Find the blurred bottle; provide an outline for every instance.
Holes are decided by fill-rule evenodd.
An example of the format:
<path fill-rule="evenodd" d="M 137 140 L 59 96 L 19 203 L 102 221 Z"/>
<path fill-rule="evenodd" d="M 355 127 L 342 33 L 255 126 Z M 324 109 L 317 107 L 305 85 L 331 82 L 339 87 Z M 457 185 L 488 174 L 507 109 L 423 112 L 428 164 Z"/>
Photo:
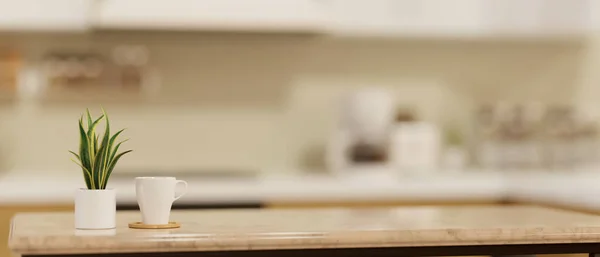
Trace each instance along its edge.
<path fill-rule="evenodd" d="M 522 170 L 539 168 L 543 161 L 543 156 L 539 140 L 539 131 L 541 116 L 543 109 L 541 105 L 536 103 L 524 104 L 514 104 L 502 103 L 494 105 L 485 105 L 480 108 L 478 115 L 476 131 L 479 137 L 477 150 L 478 154 L 478 161 L 484 169 L 501 170 Z"/>
<path fill-rule="evenodd" d="M 118 80 L 122 88 L 127 89 L 132 89 L 137 90 L 145 87 L 148 69 L 147 68 L 149 57 L 148 49 L 144 46 L 134 45 L 123 45 L 121 46 L 117 46 L 113 51 L 113 59 L 118 69 Z"/>
<path fill-rule="evenodd" d="M 484 169 L 492 170 L 500 168 L 502 158 L 499 139 L 499 125 L 500 121 L 498 117 L 498 110 L 494 105 L 486 104 L 480 107 L 476 114 L 475 129 L 476 136 L 475 157 L 480 166 Z"/>
<path fill-rule="evenodd" d="M 589 168 L 595 169 L 598 164 L 598 142 L 597 138 L 598 134 L 597 126 L 595 122 L 593 122 L 591 118 L 577 115 L 575 129 L 574 142 L 573 142 L 576 154 L 576 168 L 584 169 Z"/>
<path fill-rule="evenodd" d="M 576 131 L 576 123 L 574 117 L 572 107 L 557 105 L 551 105 L 548 109 L 544 117 L 544 147 L 545 151 L 544 154 L 545 166 L 551 170 L 562 170 L 571 168 L 575 165 L 575 161 L 577 154 L 577 150 L 574 143 L 577 132 Z"/>
<path fill-rule="evenodd" d="M 501 125 L 500 133 L 503 140 L 504 162 L 504 166 L 508 168 L 521 170 L 541 167 L 542 158 L 536 134 L 540 113 L 536 108 L 539 106 L 518 104 L 512 107 L 508 117 L 504 121 Z"/>

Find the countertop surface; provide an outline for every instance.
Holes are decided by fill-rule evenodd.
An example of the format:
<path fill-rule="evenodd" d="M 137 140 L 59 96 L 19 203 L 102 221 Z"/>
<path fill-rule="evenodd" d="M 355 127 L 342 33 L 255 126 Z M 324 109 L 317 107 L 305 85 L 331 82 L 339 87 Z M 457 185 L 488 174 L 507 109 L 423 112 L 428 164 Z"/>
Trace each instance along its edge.
<path fill-rule="evenodd" d="M 152 252 L 284 249 L 385 247 L 513 244 L 538 244 L 588 242 L 600 242 L 600 217 L 573 212 L 527 206 L 516 206 L 502 207 L 486 206 L 482 207 L 420 207 L 357 209 L 285 209 L 174 211 L 170 220 L 181 222 L 182 228 L 167 230 L 144 230 L 128 229 L 127 223 L 139 221 L 140 215 L 136 212 L 118 212 L 117 217 L 117 229 L 106 231 L 79 231 L 74 229 L 73 214 L 69 212 L 61 213 L 23 213 L 14 217 L 8 247 L 19 254 Z"/>
<path fill-rule="evenodd" d="M 506 184 L 502 173 L 486 172 L 444 173 L 419 176 L 403 176 L 388 172 L 365 172 L 361 174 L 350 174 L 343 176 L 338 176 L 323 174 L 291 174 L 273 175 L 269 174 L 251 177 L 204 178 L 200 176 L 184 178 L 188 183 L 188 191 L 176 204 L 207 204 L 288 202 L 328 202 L 353 201 L 499 201 L 506 195 Z M 71 175 L 49 172 L 32 174 L 32 172 L 14 171 L 0 177 L 0 204 L 72 204 L 76 190 L 84 186 L 83 178 L 79 172 Z M 121 177 L 113 175 L 109 181 L 108 187 L 117 189 L 117 200 L 119 204 L 136 204 L 133 175 Z"/>
<path fill-rule="evenodd" d="M 529 203 L 546 204 L 554 206 L 559 206 L 595 212 L 600 212 L 600 187 L 597 185 L 600 180 L 600 168 L 582 172 L 573 171 L 551 173 L 553 172 L 549 172 L 533 175 L 521 174 L 519 175 L 505 176 L 506 192 L 509 192 L 509 198 L 513 201 L 518 202 Z"/>
<path fill-rule="evenodd" d="M 253 177 L 181 177 L 189 183 L 188 192 L 175 204 L 209 204 L 248 204 L 282 202 L 286 203 L 303 202 L 367 202 L 375 201 L 420 202 L 498 202 L 504 200 L 519 202 L 555 205 L 590 211 L 600 211 L 600 172 L 595 168 L 586 170 L 557 172 L 539 171 L 505 171 L 501 172 L 485 171 L 468 171 L 457 173 L 438 172 L 420 176 L 405 176 L 391 172 L 375 172 L 351 173 L 337 176 L 325 174 L 280 173 L 274 172 Z M 11 171 L 0 176 L 0 205 L 45 204 L 72 204 L 76 189 L 82 187 L 84 183 L 80 173 L 67 174 L 56 172 Z M 133 173 L 126 176 L 115 176 L 110 179 L 109 186 L 117 189 L 117 200 L 119 204 L 136 205 Z"/>

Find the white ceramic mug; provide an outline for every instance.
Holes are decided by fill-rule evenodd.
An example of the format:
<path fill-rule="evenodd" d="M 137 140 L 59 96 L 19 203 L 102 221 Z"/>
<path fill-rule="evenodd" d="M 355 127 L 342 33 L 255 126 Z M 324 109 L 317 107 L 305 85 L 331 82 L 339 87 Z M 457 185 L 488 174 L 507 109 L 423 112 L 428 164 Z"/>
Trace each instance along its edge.
<path fill-rule="evenodd" d="M 182 180 L 178 180 L 174 177 L 135 177 L 136 187 L 136 197 L 142 216 L 142 221 L 144 224 L 153 225 L 168 224 L 172 203 L 182 197 L 187 192 L 187 182 Z M 176 192 L 176 184 L 182 183 L 185 187 L 184 191 L 177 196 L 175 196 Z"/>

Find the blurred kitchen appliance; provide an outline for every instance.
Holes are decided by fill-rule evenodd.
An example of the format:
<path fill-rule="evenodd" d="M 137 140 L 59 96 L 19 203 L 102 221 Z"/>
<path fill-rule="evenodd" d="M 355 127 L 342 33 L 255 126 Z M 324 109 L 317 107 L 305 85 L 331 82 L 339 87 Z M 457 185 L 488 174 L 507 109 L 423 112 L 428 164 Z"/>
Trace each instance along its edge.
<path fill-rule="evenodd" d="M 385 163 L 387 159 L 387 151 L 390 126 L 392 122 L 394 113 L 393 100 L 390 93 L 385 90 L 377 88 L 366 88 L 352 92 L 345 97 L 342 102 L 341 119 L 330 140 L 327 151 L 328 158 L 328 165 L 331 170 L 338 171 L 345 169 L 355 164 L 374 163 Z"/>

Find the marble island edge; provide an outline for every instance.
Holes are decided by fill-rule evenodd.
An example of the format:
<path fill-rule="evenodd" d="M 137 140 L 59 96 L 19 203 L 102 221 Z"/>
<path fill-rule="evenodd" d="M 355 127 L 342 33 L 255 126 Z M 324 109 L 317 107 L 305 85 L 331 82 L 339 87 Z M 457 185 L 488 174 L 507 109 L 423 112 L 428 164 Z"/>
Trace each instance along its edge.
<path fill-rule="evenodd" d="M 84 235 L 73 228 L 73 218 L 71 213 L 41 213 L 19 214 L 13 219 L 9 245 L 14 252 L 20 254 L 68 254 L 149 252 L 222 251 L 249 250 L 298 249 L 389 247 L 517 244 L 542 244 L 583 242 L 600 243 L 600 217 L 578 213 L 530 206 L 496 207 L 410 207 L 362 209 L 264 210 L 234 210 L 174 211 L 172 219 L 182 223 L 182 228 L 173 230 L 136 230 L 127 228 L 127 223 L 139 220 L 138 212 L 122 212 L 118 214 L 118 227 L 110 236 L 87 231 Z"/>

